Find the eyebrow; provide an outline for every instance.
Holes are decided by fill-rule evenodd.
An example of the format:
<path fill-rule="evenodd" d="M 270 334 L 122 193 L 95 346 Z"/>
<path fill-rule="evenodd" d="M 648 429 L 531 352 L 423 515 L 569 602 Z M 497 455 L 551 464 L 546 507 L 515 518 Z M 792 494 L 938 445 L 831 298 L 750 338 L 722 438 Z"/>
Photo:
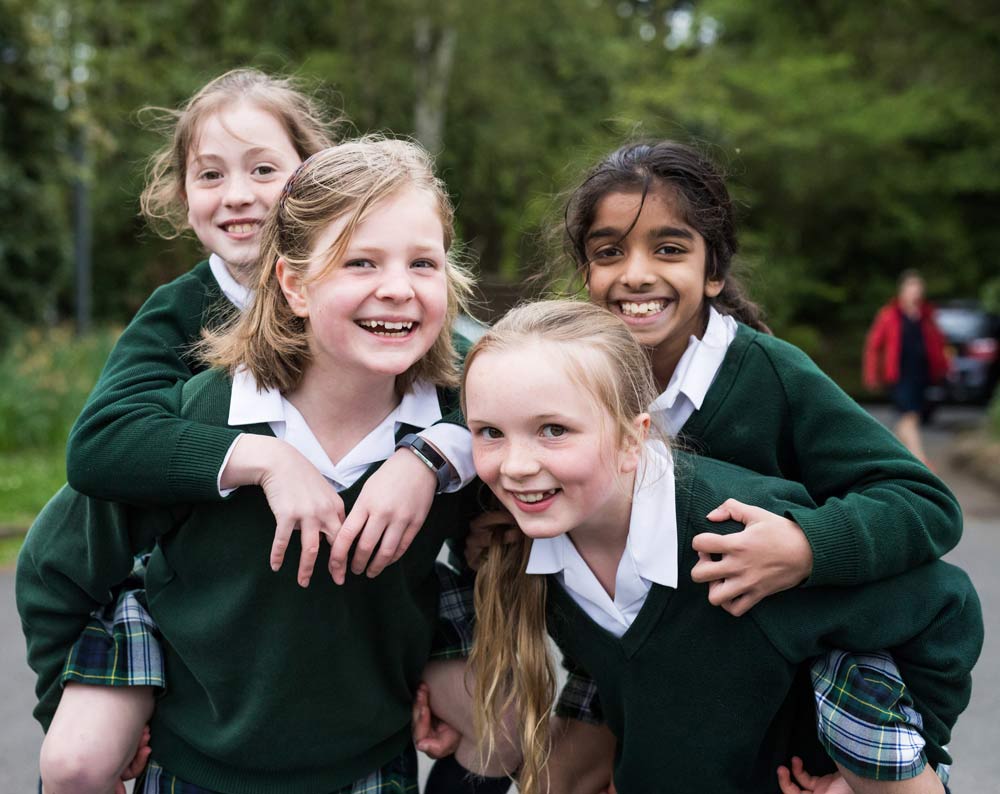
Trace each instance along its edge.
<path fill-rule="evenodd" d="M 651 230 L 648 236 L 651 239 L 659 239 L 669 237 L 677 237 L 689 240 L 694 240 L 694 234 L 689 229 L 682 227 L 665 226 Z M 602 227 L 591 230 L 586 236 L 586 240 L 609 238 L 620 239 L 623 237 L 623 230 L 611 227 Z"/>
<path fill-rule="evenodd" d="M 564 416 L 556 413 L 547 413 L 528 417 L 529 420 L 535 422 L 551 422 L 549 421 L 563 422 L 567 421 Z M 488 420 L 471 417 L 466 417 L 466 424 L 477 424 L 492 425 L 496 423 Z"/>

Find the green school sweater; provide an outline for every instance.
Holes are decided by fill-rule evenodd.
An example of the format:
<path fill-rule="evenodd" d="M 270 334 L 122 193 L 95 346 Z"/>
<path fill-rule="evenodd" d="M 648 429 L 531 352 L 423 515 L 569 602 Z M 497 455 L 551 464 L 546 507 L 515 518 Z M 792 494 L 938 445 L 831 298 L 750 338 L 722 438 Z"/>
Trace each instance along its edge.
<path fill-rule="evenodd" d="M 119 338 L 70 435 L 67 448 L 67 478 L 71 487 L 90 496 L 145 506 L 221 500 L 216 481 L 226 455 L 240 431 L 179 418 L 174 383 L 186 381 L 205 368 L 187 353 L 191 344 L 199 339 L 201 329 L 215 327 L 235 310 L 223 295 L 206 259 L 187 273 L 154 291 Z M 461 358 L 472 345 L 456 331 L 452 340 Z M 448 412 L 441 421 L 464 424 L 457 406 Z"/>
<path fill-rule="evenodd" d="M 691 537 L 703 531 L 738 532 L 742 526 L 733 522 L 714 526 L 703 516 L 729 495 L 780 513 L 812 504 L 806 491 L 798 483 L 763 477 L 723 463 L 677 453 L 678 589 L 654 585 L 635 622 L 620 639 L 594 624 L 552 576 L 548 581 L 548 628 L 565 655 L 586 668 L 597 682 L 607 723 L 618 738 L 614 780 L 620 794 L 709 791 L 719 794 L 759 794 L 779 791 L 775 772 L 800 740 L 788 698 L 799 663 L 834 648 L 858 651 L 890 649 L 924 720 L 927 756 L 933 764 L 950 761 L 944 748 L 954 722 L 971 697 L 971 669 L 982 647 L 983 627 L 979 601 L 965 573 L 945 563 L 934 562 L 872 584 L 850 588 L 798 588 L 768 598 L 740 619 L 708 603 L 707 586 L 693 583 L 688 575 L 698 558 L 691 548 Z"/>
<path fill-rule="evenodd" d="M 852 585 L 887 577 L 943 555 L 957 544 L 962 530 L 961 511 L 956 499 L 942 482 L 905 450 L 892 434 L 849 397 L 801 351 L 787 343 L 741 324 L 702 406 L 684 425 L 678 443 L 681 447 L 764 474 L 801 482 L 818 507 L 791 506 L 784 514 L 802 527 L 813 550 L 814 566 L 807 585 Z"/>
<path fill-rule="evenodd" d="M 403 558 L 374 579 L 352 576 L 339 588 L 325 574 L 322 556 L 309 588 L 296 585 L 297 536 L 279 573 L 271 572 L 267 559 L 275 524 L 261 489 L 247 486 L 223 502 L 208 502 L 167 511 L 132 511 L 65 491 L 30 530 L 18 572 L 18 600 L 29 641 L 29 658 L 37 661 L 42 696 L 52 694 L 52 671 L 78 636 L 94 603 L 109 600 L 112 588 L 127 575 L 132 550 L 153 536 L 158 538 L 145 578 L 149 610 L 163 634 L 167 682 L 151 723 L 153 757 L 173 774 L 212 790 L 293 794 L 337 789 L 371 772 L 400 753 L 409 744 L 412 698 L 429 654 L 437 613 L 438 583 L 432 564 L 445 538 L 460 538 L 468 525 L 468 503 L 476 489 L 436 497 L 426 523 Z M 180 417 L 210 425 L 225 425 L 229 410 L 230 380 L 219 371 L 208 371 L 183 384 Z M 341 495 L 348 511 L 374 467 Z M 252 425 L 244 430 L 269 435 L 267 425 Z M 77 532 L 66 532 L 66 520 L 79 524 Z M 143 519 L 138 532 L 124 520 Z M 69 599 L 81 591 L 90 596 L 77 603 Z M 76 620 L 62 619 L 69 610 Z"/>
<path fill-rule="evenodd" d="M 71 432 L 67 449 L 67 478 L 71 487 L 92 497 L 147 505 L 220 500 L 216 479 L 228 451 L 240 430 L 179 419 L 175 382 L 186 381 L 204 368 L 185 352 L 198 338 L 202 327 L 214 327 L 235 308 L 222 294 L 206 259 L 185 274 L 155 290 L 118 339 L 97 382 Z"/>

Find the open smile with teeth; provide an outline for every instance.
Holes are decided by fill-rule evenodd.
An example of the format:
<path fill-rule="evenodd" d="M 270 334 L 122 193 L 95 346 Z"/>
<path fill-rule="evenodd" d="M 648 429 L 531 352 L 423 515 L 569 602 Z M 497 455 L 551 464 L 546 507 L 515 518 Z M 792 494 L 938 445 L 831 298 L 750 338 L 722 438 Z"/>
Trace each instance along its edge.
<path fill-rule="evenodd" d="M 530 504 L 536 503 L 555 494 L 558 489 L 551 489 L 546 491 L 534 492 L 527 492 L 523 493 L 511 492 L 515 499 L 518 501 Z"/>
<path fill-rule="evenodd" d="M 620 301 L 619 306 L 621 313 L 627 317 L 640 317 L 649 316 L 660 312 L 664 310 L 668 304 L 667 300 L 659 299 L 657 300 L 642 302 L 636 302 Z"/>
<path fill-rule="evenodd" d="M 359 326 L 372 333 L 379 336 L 404 336 L 410 333 L 417 324 L 412 321 L 399 321 L 395 322 L 376 320 L 362 320 L 357 323 Z"/>
<path fill-rule="evenodd" d="M 245 234 L 252 233 L 258 226 L 257 222 L 240 222 L 236 223 L 226 223 L 222 224 L 223 229 L 228 233 L 237 234 Z"/>

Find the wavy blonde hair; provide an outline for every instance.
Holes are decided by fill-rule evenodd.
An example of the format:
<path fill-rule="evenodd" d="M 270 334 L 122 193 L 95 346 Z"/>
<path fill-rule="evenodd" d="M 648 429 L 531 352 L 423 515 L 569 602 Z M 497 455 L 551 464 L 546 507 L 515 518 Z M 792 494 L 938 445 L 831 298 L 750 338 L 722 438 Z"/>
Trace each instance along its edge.
<path fill-rule="evenodd" d="M 532 541 L 523 535 L 513 544 L 504 544 L 499 532 L 493 539 L 481 563 L 475 582 L 476 629 L 470 664 L 475 677 L 474 722 L 481 750 L 487 758 L 492 754 L 512 714 L 520 735 L 501 737 L 519 745 L 524 756 L 518 783 L 521 794 L 535 794 L 548 788 L 542 783 L 550 746 L 549 718 L 555 694 L 554 666 L 548 650 L 546 626 L 546 577 L 525 574 Z M 644 412 L 657 395 L 647 355 L 621 320 L 605 309 L 586 302 L 565 300 L 529 303 L 511 310 L 473 346 L 466 359 L 465 378 L 479 355 L 489 351 L 509 351 L 541 342 L 553 346 L 565 364 L 568 376 L 581 388 L 586 390 L 606 415 L 620 442 L 641 442 L 634 420 Z M 467 408 L 463 381 L 463 411 Z"/>
<path fill-rule="evenodd" d="M 294 149 L 303 160 L 316 152 L 333 145 L 334 133 L 339 117 L 327 113 L 316 98 L 312 96 L 293 78 L 272 76 L 253 68 L 241 68 L 226 72 L 206 84 L 178 109 L 147 107 L 140 110 L 140 117 L 169 140 L 147 160 L 146 183 L 140 197 L 141 214 L 158 234 L 167 239 L 176 238 L 189 229 L 185 185 L 188 155 L 192 146 L 196 144 L 202 123 L 205 118 L 241 102 L 248 102 L 274 116 L 285 130 Z"/>
<path fill-rule="evenodd" d="M 309 336 L 305 320 L 293 313 L 285 298 L 275 272 L 279 258 L 307 283 L 321 280 L 343 255 L 356 228 L 363 223 L 379 203 L 410 186 L 425 191 L 436 205 L 443 228 L 446 263 L 447 303 L 444 326 L 429 351 L 395 380 L 400 395 L 418 378 L 441 386 L 457 386 L 459 378 L 451 330 L 458 313 L 468 309 L 474 282 L 467 269 L 460 263 L 454 245 L 453 208 L 443 183 L 434 174 L 431 157 L 416 143 L 379 136 L 368 136 L 331 147 L 314 154 L 290 177 L 283 194 L 263 223 L 254 296 L 248 308 L 219 330 L 205 332 L 195 351 L 205 363 L 232 371 L 241 366 L 246 367 L 260 386 L 287 392 L 296 388 L 310 359 Z M 328 251 L 321 253 L 327 265 L 307 276 L 317 240 L 332 223 L 347 218 L 346 226 Z"/>

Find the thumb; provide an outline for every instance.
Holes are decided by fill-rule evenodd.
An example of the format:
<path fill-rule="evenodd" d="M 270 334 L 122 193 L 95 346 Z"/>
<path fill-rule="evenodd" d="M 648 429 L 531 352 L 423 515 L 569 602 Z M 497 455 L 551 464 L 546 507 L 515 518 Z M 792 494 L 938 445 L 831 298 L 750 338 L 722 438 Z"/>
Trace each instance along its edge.
<path fill-rule="evenodd" d="M 720 522 L 731 520 L 747 525 L 762 514 L 767 512 L 758 507 L 746 504 L 734 499 L 727 499 L 724 503 L 707 514 L 706 519 L 715 522 Z"/>

